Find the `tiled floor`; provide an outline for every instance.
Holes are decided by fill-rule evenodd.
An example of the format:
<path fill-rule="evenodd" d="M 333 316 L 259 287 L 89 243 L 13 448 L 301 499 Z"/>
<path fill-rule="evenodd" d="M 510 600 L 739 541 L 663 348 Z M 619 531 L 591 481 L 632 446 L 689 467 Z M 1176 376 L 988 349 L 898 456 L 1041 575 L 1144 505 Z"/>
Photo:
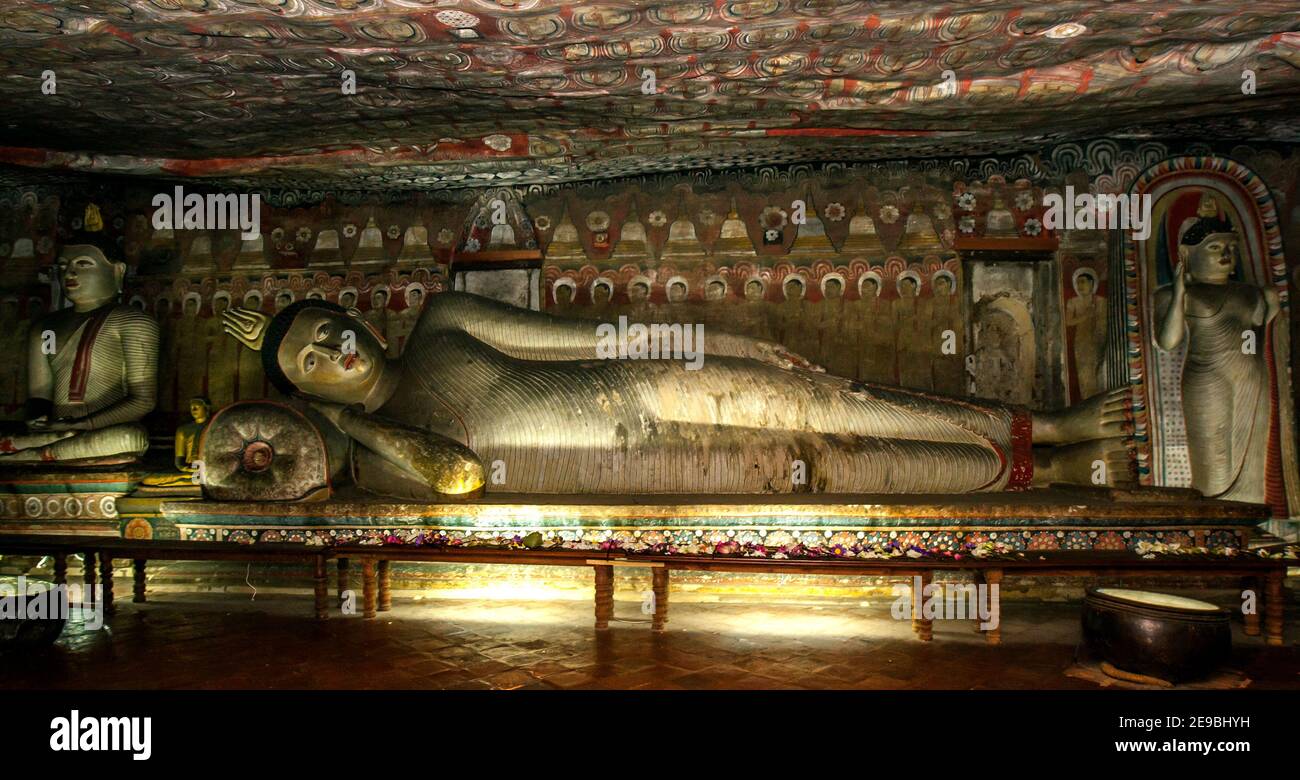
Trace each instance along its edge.
<path fill-rule="evenodd" d="M 260 594 L 256 599 L 221 593 L 160 593 L 143 605 L 129 603 L 129 589 L 106 630 L 87 631 L 71 623 L 54 648 L 0 662 L 0 688 L 261 688 L 602 689 L 945 688 L 1091 688 L 1093 684 L 1063 675 L 1073 660 L 1079 636 L 1077 603 L 1003 602 L 1003 646 L 987 647 L 968 622 L 935 622 L 935 642 L 916 641 L 907 622 L 890 619 L 888 600 L 871 604 L 829 603 L 823 605 L 673 604 L 669 631 L 657 636 L 642 622 L 616 622 L 609 632 L 594 632 L 590 601 L 477 601 L 394 597 L 394 609 L 375 620 L 337 615 L 321 623 L 310 618 L 310 594 Z M 1300 650 L 1294 614 L 1289 614 L 1288 646 L 1268 649 L 1260 639 L 1235 635 L 1236 664 L 1258 687 L 1300 688 Z M 643 620 L 637 603 L 619 602 L 617 617 Z"/>

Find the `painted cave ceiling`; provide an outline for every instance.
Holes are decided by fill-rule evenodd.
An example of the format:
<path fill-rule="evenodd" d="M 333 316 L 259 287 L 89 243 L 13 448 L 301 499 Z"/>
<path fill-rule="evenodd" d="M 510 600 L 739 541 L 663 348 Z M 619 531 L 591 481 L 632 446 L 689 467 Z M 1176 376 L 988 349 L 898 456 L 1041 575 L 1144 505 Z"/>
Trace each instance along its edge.
<path fill-rule="evenodd" d="M 738 165 L 1025 152 L 1054 142 L 1100 136 L 1300 141 L 1300 11 L 1295 0 L 1250 2 L 882 2 L 795 0 L 563 3 L 542 0 L 6 0 L 0 15 L 0 162 L 49 171 L 79 170 L 200 178 L 250 186 L 291 183 L 364 189 L 539 183 Z M 1252 70 L 1256 94 L 1243 94 L 1243 70 Z M 56 94 L 42 94 L 44 71 L 54 73 Z M 355 95 L 342 89 L 346 70 L 356 75 Z"/>

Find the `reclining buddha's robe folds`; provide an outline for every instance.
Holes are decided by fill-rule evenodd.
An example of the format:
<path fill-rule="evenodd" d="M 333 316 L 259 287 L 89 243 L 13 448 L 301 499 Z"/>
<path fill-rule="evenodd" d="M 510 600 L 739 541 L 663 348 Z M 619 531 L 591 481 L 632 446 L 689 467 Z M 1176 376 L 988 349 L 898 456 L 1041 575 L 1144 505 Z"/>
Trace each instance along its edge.
<path fill-rule="evenodd" d="M 478 317 L 448 296 L 425 311 L 407 344 L 399 387 L 377 415 L 455 439 L 475 452 L 488 473 L 505 479 L 491 482 L 493 491 L 578 494 L 827 492 L 836 493 L 955 493 L 1027 487 L 1032 470 L 1031 421 L 1027 410 L 863 383 L 815 372 L 787 369 L 745 357 L 715 353 L 707 339 L 722 343 L 727 334 L 706 334 L 706 356 L 698 370 L 687 370 L 683 359 L 597 360 L 592 347 L 594 323 L 578 321 L 530 328 L 529 319 L 544 315 L 516 310 L 491 318 Z M 797 460 L 803 462 L 807 480 L 797 485 L 792 475 Z"/>

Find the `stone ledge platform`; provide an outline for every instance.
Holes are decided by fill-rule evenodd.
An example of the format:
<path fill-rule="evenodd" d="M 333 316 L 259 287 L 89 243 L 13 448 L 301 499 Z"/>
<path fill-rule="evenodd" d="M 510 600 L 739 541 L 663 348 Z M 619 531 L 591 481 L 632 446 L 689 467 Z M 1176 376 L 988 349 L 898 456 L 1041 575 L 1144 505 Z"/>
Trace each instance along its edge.
<path fill-rule="evenodd" d="M 898 543 L 942 550 L 993 541 L 1026 550 L 1134 550 L 1141 542 L 1188 546 L 1245 548 L 1258 525 L 1268 519 L 1267 507 L 1203 499 L 1195 491 L 1152 488 L 1136 490 L 1060 487 L 1016 493 L 886 496 L 817 494 L 758 496 L 600 496 L 578 497 L 493 495 L 465 502 L 425 504 L 346 496 L 320 502 L 282 504 L 196 501 L 161 501 L 158 518 L 183 540 L 240 542 L 309 541 L 331 544 L 381 541 L 387 537 L 439 533 L 454 539 L 487 543 L 538 533 L 551 540 L 623 544 L 696 541 L 778 545 L 802 542 L 810 546 Z"/>

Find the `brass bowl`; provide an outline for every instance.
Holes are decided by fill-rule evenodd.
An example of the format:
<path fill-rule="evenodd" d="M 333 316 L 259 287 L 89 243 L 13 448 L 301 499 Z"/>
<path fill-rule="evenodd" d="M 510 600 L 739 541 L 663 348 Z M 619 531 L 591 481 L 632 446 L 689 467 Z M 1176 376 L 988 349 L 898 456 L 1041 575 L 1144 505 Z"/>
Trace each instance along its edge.
<path fill-rule="evenodd" d="M 19 652 L 49 645 L 56 641 L 64 629 L 66 622 L 66 603 L 60 614 L 54 617 L 37 618 L 33 617 L 7 617 L 0 620 L 0 656 L 10 652 Z M 37 598 L 45 600 L 45 596 L 11 594 L 0 597 L 0 613 L 7 616 L 25 614 L 33 609 L 20 604 L 21 601 L 30 604 Z"/>
<path fill-rule="evenodd" d="M 1231 630 L 1229 612 L 1207 602 L 1166 594 L 1117 588 L 1097 588 L 1088 590 L 1082 613 L 1083 634 L 1090 651 L 1119 669 L 1175 682 L 1204 677 L 1227 661 L 1231 652 Z"/>

